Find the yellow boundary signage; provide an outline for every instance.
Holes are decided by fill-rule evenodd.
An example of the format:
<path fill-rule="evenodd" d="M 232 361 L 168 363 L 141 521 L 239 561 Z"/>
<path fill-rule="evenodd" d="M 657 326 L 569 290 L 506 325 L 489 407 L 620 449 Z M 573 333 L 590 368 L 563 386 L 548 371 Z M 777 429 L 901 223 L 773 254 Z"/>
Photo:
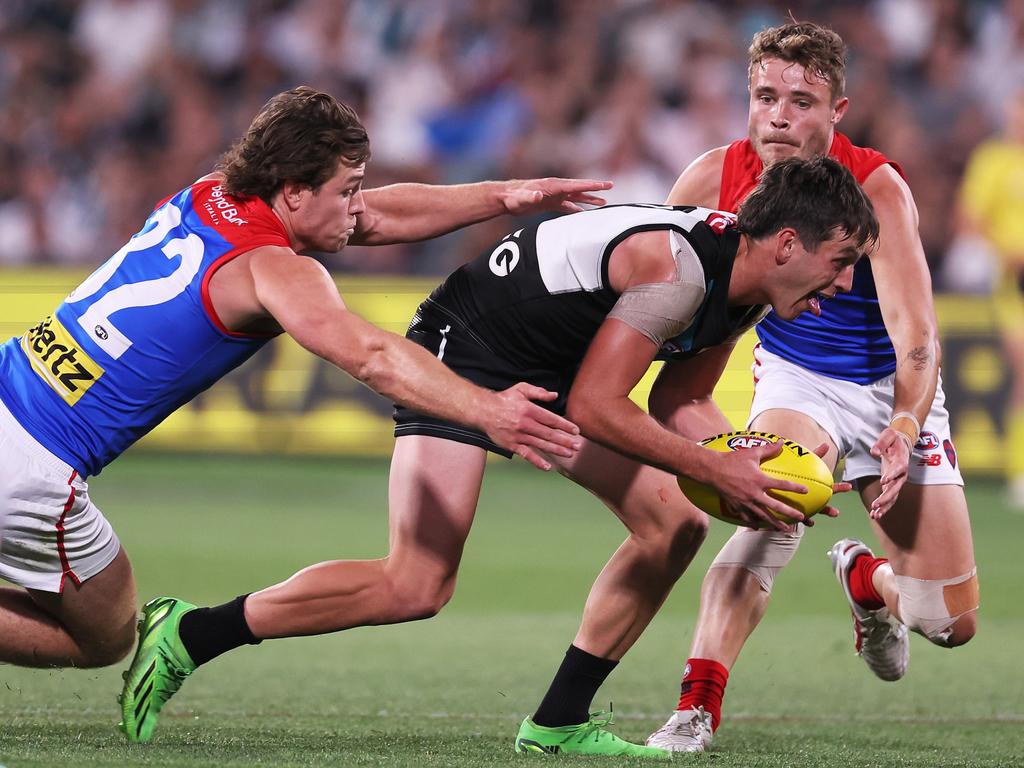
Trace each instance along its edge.
<path fill-rule="evenodd" d="M 191 403 L 182 408 L 140 442 L 140 447 L 152 449 L 306 454 L 389 455 L 393 444 L 390 404 L 285 337 L 281 338 Z M 1003 407 L 1009 383 L 995 327 L 991 302 L 985 297 L 939 296 L 936 301 L 943 343 L 943 378 L 960 460 L 965 471 L 1000 472 L 1003 462 Z M 53 269 L 0 270 L 0 340 L 21 335 L 50 314 L 85 273 Z M 345 276 L 336 280 L 348 306 L 371 322 L 401 335 L 418 304 L 438 282 L 424 279 Z M 754 335 L 749 333 L 739 344 L 715 392 L 715 399 L 735 427 L 743 426 L 752 393 L 751 363 Z M 653 367 L 632 395 L 643 406 L 656 371 Z"/>

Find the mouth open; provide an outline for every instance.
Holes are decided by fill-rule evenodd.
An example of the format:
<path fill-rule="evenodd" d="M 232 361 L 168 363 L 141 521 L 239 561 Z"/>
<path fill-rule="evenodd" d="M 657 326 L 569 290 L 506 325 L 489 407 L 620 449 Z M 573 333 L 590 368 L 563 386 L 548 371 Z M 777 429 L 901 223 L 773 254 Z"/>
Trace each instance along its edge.
<path fill-rule="evenodd" d="M 814 291 L 807 295 L 803 300 L 807 302 L 809 310 L 816 316 L 821 316 L 821 304 L 831 296 L 829 296 L 819 291 Z"/>

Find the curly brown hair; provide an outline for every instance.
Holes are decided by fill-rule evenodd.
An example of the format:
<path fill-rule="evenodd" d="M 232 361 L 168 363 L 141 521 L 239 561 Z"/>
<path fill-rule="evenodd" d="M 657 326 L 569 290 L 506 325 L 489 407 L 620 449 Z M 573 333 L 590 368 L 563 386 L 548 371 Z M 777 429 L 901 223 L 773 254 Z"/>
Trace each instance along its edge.
<path fill-rule="evenodd" d="M 234 196 L 256 196 L 268 203 L 286 181 L 295 181 L 317 190 L 336 173 L 340 162 L 353 166 L 366 162 L 370 154 L 368 136 L 355 111 L 328 94 L 303 86 L 280 93 L 269 100 L 255 117 L 245 133 L 219 160 L 217 168 L 225 177 L 225 191 Z"/>
<path fill-rule="evenodd" d="M 811 22 L 792 22 L 762 30 L 754 35 L 749 51 L 749 78 L 753 79 L 754 69 L 767 59 L 776 59 L 801 65 L 805 70 L 805 75 L 817 75 L 829 83 L 833 102 L 841 98 L 845 91 L 846 46 L 841 37 L 830 29 Z"/>

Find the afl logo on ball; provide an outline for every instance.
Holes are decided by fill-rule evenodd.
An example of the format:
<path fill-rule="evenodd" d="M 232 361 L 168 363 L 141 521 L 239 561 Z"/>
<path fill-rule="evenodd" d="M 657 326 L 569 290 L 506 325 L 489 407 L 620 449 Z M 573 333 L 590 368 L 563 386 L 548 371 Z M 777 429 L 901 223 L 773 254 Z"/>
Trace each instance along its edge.
<path fill-rule="evenodd" d="M 731 450 L 738 450 L 757 447 L 770 444 L 772 441 L 762 437 L 750 435 L 738 435 L 731 438 L 726 443 Z"/>

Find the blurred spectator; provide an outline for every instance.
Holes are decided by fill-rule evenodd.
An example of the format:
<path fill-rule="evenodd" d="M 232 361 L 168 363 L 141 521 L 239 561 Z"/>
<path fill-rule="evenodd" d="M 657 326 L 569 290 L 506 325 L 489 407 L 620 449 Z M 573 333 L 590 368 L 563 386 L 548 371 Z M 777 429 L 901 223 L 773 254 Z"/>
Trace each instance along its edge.
<path fill-rule="evenodd" d="M 976 15 L 982 18 L 974 45 L 972 81 L 984 85 L 978 89 L 979 98 L 983 99 L 993 125 L 1004 124 L 1006 117 L 1007 101 L 1006 96 L 1024 81 L 1024 0 L 1005 0 L 1005 2 L 983 3 L 968 3 Z"/>
<path fill-rule="evenodd" d="M 842 126 L 855 140 L 885 149 L 905 166 L 921 210 L 922 239 L 937 275 L 944 259 L 958 181 L 970 151 L 1002 121 L 1009 87 L 1024 80 L 1024 0 L 845 0 L 746 0 L 730 4 L 696 0 L 329 0 L 5 0 L 0 6 L 0 246 L 0 264 L 43 262 L 94 265 L 131 237 L 133 224 L 159 199 L 212 168 L 219 148 L 271 94 L 304 82 L 327 90 L 357 107 L 374 138 L 369 184 L 409 180 L 456 183 L 497 176 L 607 175 L 619 183 L 611 199 L 661 201 L 680 170 L 702 152 L 745 132 L 746 97 L 742 67 L 752 33 L 789 15 L 833 25 L 851 47 L 848 88 L 854 105 Z M 485 227 L 426 244 L 357 250 L 324 259 L 330 268 L 345 271 L 448 273 L 495 233 Z"/>
<path fill-rule="evenodd" d="M 162 0 L 84 0 L 78 7 L 72 33 L 74 41 L 91 63 L 90 75 L 107 90 L 144 88 L 146 75 L 159 60 L 170 40 L 171 8 Z"/>
<path fill-rule="evenodd" d="M 1024 443 L 1024 79 L 1008 99 L 1006 128 L 1002 136 L 981 144 L 971 156 L 960 196 L 960 208 L 964 232 L 982 239 L 987 245 L 976 256 L 992 253 L 998 258 L 998 277 L 993 297 L 1012 382 L 1006 419 L 1007 477 L 1010 502 L 1019 509 L 1024 510 L 1024 451 L 1020 448 Z"/>

